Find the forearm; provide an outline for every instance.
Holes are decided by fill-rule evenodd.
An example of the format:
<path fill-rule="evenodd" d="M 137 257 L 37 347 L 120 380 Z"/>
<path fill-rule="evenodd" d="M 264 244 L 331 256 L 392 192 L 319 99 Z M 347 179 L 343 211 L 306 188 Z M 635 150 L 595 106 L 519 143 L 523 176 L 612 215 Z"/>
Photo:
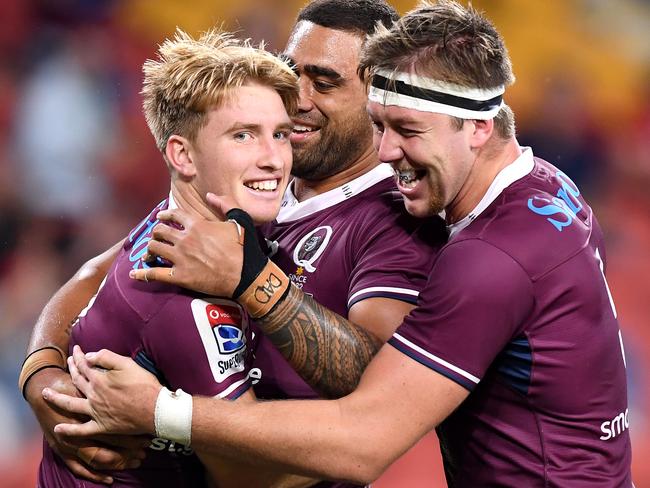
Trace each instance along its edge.
<path fill-rule="evenodd" d="M 274 465 L 267 462 L 260 462 L 259 457 L 223 457 L 207 451 L 199 450 L 193 445 L 197 454 L 215 486 L 222 488 L 257 487 L 274 488 L 306 488 L 318 482 L 319 480 L 285 472 Z M 248 405 L 255 404 L 257 400 L 252 389 L 250 389 L 236 400 L 237 405 Z"/>
<path fill-rule="evenodd" d="M 225 401 L 210 398 L 194 397 L 192 432 L 192 445 L 197 451 L 214 454 L 232 459 L 248 459 L 251 463 L 266 466 L 272 465 L 278 470 L 297 473 L 314 478 L 347 480 L 364 484 L 378 477 L 383 467 L 378 470 L 378 458 L 374 449 L 366 449 L 372 441 L 360 432 L 366 430 L 358 415 L 345 415 L 338 401 L 315 401 L 261 402 L 251 405 L 235 405 Z"/>
<path fill-rule="evenodd" d="M 376 478 L 399 454 L 400 441 L 393 438 L 410 429 L 401 427 L 398 432 L 388 429 L 381 413 L 391 410 L 390 402 L 379 404 L 371 398 L 354 401 L 356 393 L 338 400 L 273 401 L 248 403 L 232 402 L 212 397 L 193 396 L 191 405 L 191 423 L 187 427 L 192 447 L 208 467 L 213 460 L 242 460 L 264 469 L 269 468 L 277 472 L 287 472 L 320 479 L 348 480 L 365 484 Z M 185 437 L 174 418 L 183 417 L 185 408 L 177 397 L 175 407 L 166 401 L 161 402 L 160 386 L 148 382 L 139 389 L 137 404 L 127 411 L 122 404 L 116 409 L 114 389 L 106 389 L 106 397 L 96 391 L 92 415 L 101 431 L 113 431 L 119 425 L 119 432 L 146 433 L 182 442 Z M 75 426 L 69 426 L 64 433 L 69 434 L 75 432 Z M 367 415 L 373 410 L 380 415 Z M 177 426 L 169 431 L 172 424 Z M 68 398 L 60 406 L 66 405 Z"/>
<path fill-rule="evenodd" d="M 267 336 L 305 381 L 326 397 L 333 398 L 342 397 L 355 389 L 365 368 L 382 345 L 382 341 L 371 333 L 322 306 L 292 285 L 287 295 L 273 310 L 257 322 Z"/>
<path fill-rule="evenodd" d="M 363 484 L 371 483 L 393 462 L 406 451 L 422 436 L 444 420 L 467 396 L 467 390 L 451 380 L 429 369 L 390 346 L 385 346 L 365 371 L 358 388 L 352 394 L 337 400 L 317 400 L 261 402 L 251 405 L 237 405 L 218 400 L 195 397 L 193 404 L 192 429 L 192 444 L 197 448 L 219 453 L 224 456 L 239 456 L 246 459 L 259 459 L 276 464 L 287 471 L 326 479 L 347 480 Z"/>

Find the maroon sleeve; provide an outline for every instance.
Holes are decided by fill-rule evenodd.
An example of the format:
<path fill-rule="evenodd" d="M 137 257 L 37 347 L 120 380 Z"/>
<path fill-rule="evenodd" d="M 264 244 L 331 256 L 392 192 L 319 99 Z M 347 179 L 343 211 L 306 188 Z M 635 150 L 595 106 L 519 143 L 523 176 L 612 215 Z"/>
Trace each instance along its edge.
<path fill-rule="evenodd" d="M 470 239 L 450 244 L 442 250 L 432 270 L 431 277 L 421 295 L 420 305 L 408 316 L 390 340 L 390 344 L 423 364 L 448 377 L 471 390 L 481 379 L 492 362 L 508 342 L 515 336 L 534 305 L 533 286 L 527 274 L 512 257 L 492 245 L 478 239 Z"/>
<path fill-rule="evenodd" d="M 373 224 L 365 226 L 360 234 L 355 237 L 359 242 L 355 258 L 355 265 L 350 280 L 348 300 L 348 309 L 355 303 L 366 298 L 377 297 L 391 298 L 415 304 L 420 291 L 426 284 L 433 261 L 444 231 L 440 225 L 433 225 L 433 221 L 417 226 L 397 211 L 376 220 L 372 219 Z"/>

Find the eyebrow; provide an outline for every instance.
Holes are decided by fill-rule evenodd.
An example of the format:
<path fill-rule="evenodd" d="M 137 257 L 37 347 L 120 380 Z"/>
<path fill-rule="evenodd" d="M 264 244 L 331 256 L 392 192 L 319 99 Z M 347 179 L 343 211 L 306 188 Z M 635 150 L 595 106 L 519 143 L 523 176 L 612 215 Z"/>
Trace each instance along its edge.
<path fill-rule="evenodd" d="M 228 132 L 232 131 L 245 129 L 250 130 L 257 130 L 261 127 L 260 126 L 259 124 L 251 123 L 247 123 L 235 122 L 228 128 Z"/>
<path fill-rule="evenodd" d="M 294 126 L 294 123 L 290 121 L 291 122 L 285 122 L 277 125 L 276 129 L 284 129 L 293 130 Z"/>
<path fill-rule="evenodd" d="M 245 130 L 258 131 L 262 128 L 260 124 L 252 123 L 241 123 L 237 122 L 228 128 L 227 132 L 230 132 L 240 130 Z M 287 122 L 284 122 L 277 125 L 274 130 L 282 129 L 286 129 L 290 130 L 293 129 L 294 125 L 291 121 Z"/>
<path fill-rule="evenodd" d="M 396 118 L 388 120 L 387 122 L 390 126 L 405 127 L 405 126 L 413 128 L 413 130 L 422 130 L 420 125 L 420 121 L 416 120 L 401 116 Z M 367 110 L 369 116 L 370 116 L 371 120 L 376 121 L 376 118 L 373 118 L 373 113 L 369 110 Z"/>
<path fill-rule="evenodd" d="M 312 64 L 304 65 L 303 70 L 307 73 L 318 76 L 324 76 L 331 79 L 332 81 L 336 81 L 343 80 L 343 77 L 340 73 L 333 69 L 322 66 Z M 292 69 L 298 74 L 297 64 L 295 60 L 289 56 L 284 54 L 280 54 L 281 58 L 286 62 L 291 65 Z"/>
<path fill-rule="evenodd" d="M 319 76 L 324 76 L 333 80 L 334 81 L 342 80 L 343 76 L 333 69 L 321 66 L 309 64 L 304 66 L 304 71 L 311 74 Z"/>
<path fill-rule="evenodd" d="M 399 117 L 392 120 L 393 123 L 397 125 L 403 126 L 404 125 L 416 125 L 420 122 L 419 121 L 412 119 L 403 117 Z"/>

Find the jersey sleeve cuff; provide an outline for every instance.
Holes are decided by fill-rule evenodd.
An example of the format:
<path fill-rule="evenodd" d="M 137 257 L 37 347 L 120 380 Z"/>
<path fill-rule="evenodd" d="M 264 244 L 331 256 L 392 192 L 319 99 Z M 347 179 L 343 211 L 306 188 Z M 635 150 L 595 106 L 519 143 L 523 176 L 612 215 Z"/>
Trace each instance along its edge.
<path fill-rule="evenodd" d="M 419 291 L 405 288 L 384 286 L 376 286 L 362 289 L 352 294 L 348 300 L 348 309 L 358 302 L 370 298 L 380 297 L 393 299 L 403 301 L 409 303 L 416 304 L 419 293 Z"/>
<path fill-rule="evenodd" d="M 416 361 L 446 377 L 457 383 L 471 392 L 479 382 L 479 378 L 464 370 L 427 351 L 399 334 L 395 333 L 388 342 L 391 345 Z"/>

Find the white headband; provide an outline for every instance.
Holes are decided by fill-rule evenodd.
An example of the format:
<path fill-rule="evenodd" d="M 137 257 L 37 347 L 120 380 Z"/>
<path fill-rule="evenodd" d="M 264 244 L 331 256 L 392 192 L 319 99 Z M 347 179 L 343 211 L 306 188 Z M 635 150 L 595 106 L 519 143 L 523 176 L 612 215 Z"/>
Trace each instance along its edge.
<path fill-rule="evenodd" d="M 490 89 L 470 88 L 440 81 L 404 72 L 395 73 L 389 70 L 378 70 L 373 76 L 369 93 L 369 100 L 386 105 L 394 105 L 420 111 L 446 114 L 463 119 L 471 119 L 486 120 L 494 118 L 502 106 L 505 89 L 503 85 Z"/>

